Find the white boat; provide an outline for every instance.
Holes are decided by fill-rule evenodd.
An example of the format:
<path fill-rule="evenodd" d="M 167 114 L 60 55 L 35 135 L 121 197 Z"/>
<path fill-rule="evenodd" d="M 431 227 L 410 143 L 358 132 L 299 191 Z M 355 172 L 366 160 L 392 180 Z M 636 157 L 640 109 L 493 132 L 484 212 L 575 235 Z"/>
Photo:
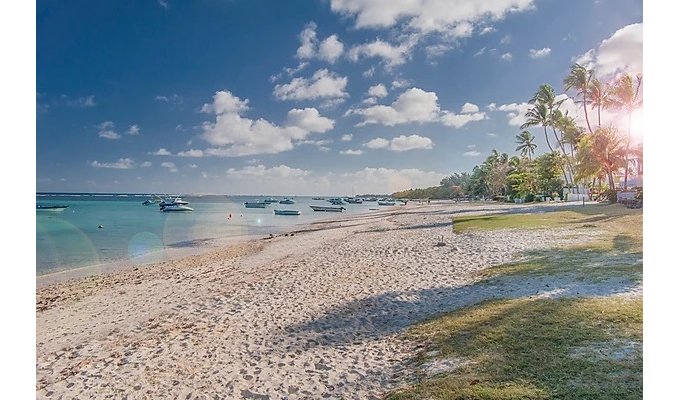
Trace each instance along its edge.
<path fill-rule="evenodd" d="M 302 214 L 297 210 L 281 210 L 275 209 L 274 212 L 275 215 L 289 215 L 294 216 Z"/>
<path fill-rule="evenodd" d="M 244 202 L 245 208 L 264 208 L 270 203 L 260 202 Z"/>
<path fill-rule="evenodd" d="M 163 206 L 160 209 L 161 212 L 182 212 L 193 211 L 193 208 L 183 204 L 176 204 L 172 205 L 173 204 L 169 205 Z"/>
<path fill-rule="evenodd" d="M 65 209 L 69 207 L 69 205 L 43 205 L 39 204 L 35 206 L 37 211 L 56 212 L 61 212 L 65 210 Z"/>
<path fill-rule="evenodd" d="M 278 202 L 281 204 L 295 204 L 295 201 L 289 198 L 287 198 Z"/>
<path fill-rule="evenodd" d="M 380 206 L 394 206 L 396 203 L 397 202 L 386 200 L 381 200 L 376 203 Z"/>
<path fill-rule="evenodd" d="M 279 203 L 279 200 L 272 198 L 267 198 L 269 199 L 265 199 L 263 202 L 268 204 L 275 203 Z"/>
<path fill-rule="evenodd" d="M 310 207 L 315 211 L 324 212 L 341 212 L 346 209 L 343 207 L 337 207 L 319 206 L 315 206 L 311 205 Z"/>
<path fill-rule="evenodd" d="M 190 203 L 188 202 L 183 200 L 179 197 L 175 197 L 175 198 L 168 197 L 160 202 L 159 205 L 161 207 L 165 207 L 171 205 L 187 205 Z"/>

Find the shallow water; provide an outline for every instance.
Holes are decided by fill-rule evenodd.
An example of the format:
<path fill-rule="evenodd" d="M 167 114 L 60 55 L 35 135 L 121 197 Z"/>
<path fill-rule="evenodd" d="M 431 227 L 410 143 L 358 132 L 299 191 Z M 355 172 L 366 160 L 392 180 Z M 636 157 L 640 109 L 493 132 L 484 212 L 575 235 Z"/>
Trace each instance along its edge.
<path fill-rule="evenodd" d="M 132 261 L 143 256 L 148 263 L 150 254 L 154 257 L 151 261 L 159 261 L 165 258 L 165 250 L 170 248 L 199 247 L 213 240 L 275 233 L 322 219 L 332 218 L 336 213 L 313 212 L 308 205 L 330 205 L 324 200 L 314 200 L 310 197 L 296 197 L 293 205 L 272 204 L 263 209 L 245 209 L 243 202 L 248 201 L 260 201 L 267 197 L 237 196 L 217 196 L 183 197 L 195 211 L 189 212 L 162 213 L 156 204 L 145 206 L 140 203 L 150 197 L 145 195 L 91 195 L 39 194 L 36 198 L 38 204 L 69 204 L 63 212 L 36 211 L 36 275 L 68 269 L 124 260 Z M 358 205 L 352 204 L 343 206 L 347 209 L 343 214 L 353 214 L 369 212 L 369 208 L 377 208 L 375 201 Z M 277 216 L 273 214 L 273 209 L 289 209 L 302 211 L 300 216 Z"/>

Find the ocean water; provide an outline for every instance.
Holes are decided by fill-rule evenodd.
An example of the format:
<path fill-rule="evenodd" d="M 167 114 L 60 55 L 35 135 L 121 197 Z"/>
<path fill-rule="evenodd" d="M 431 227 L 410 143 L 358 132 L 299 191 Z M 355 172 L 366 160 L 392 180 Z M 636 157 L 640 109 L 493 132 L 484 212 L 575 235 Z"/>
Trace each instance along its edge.
<path fill-rule="evenodd" d="M 147 195 L 55 194 L 38 194 L 36 198 L 37 204 L 70 206 L 62 212 L 36 211 L 36 275 L 70 269 L 120 261 L 134 261 L 141 258 L 154 261 L 163 260 L 165 249 L 198 246 L 207 241 L 268 235 L 287 230 L 315 221 L 337 217 L 340 213 L 313 212 L 309 205 L 330 205 L 324 200 L 314 200 L 310 197 L 295 197 L 296 205 L 272 204 L 263 209 L 246 209 L 243 203 L 247 201 L 260 201 L 270 196 L 221 196 L 181 197 L 193 208 L 194 212 L 160 212 L 157 203 L 145 206 L 140 203 L 151 197 Z M 369 208 L 377 208 L 375 201 L 362 204 L 343 205 L 347 209 L 343 214 L 354 214 L 370 212 Z M 292 209 L 301 211 L 301 216 L 277 216 L 273 214 L 273 209 Z"/>

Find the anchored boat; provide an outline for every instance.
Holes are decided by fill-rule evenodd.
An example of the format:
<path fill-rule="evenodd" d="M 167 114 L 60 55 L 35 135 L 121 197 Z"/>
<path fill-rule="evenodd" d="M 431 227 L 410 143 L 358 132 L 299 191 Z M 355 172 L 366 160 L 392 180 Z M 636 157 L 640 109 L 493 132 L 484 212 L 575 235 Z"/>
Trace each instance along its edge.
<path fill-rule="evenodd" d="M 246 208 L 264 208 L 270 203 L 260 202 L 245 202 L 244 204 Z"/>
<path fill-rule="evenodd" d="M 299 215 L 302 213 L 300 211 L 296 210 L 274 210 L 274 214 L 277 215 L 283 215 L 294 216 Z"/>
<path fill-rule="evenodd" d="M 343 207 L 338 207 L 318 206 L 312 206 L 314 205 L 310 206 L 313 210 L 313 211 L 326 212 L 341 212 L 346 209 Z"/>
<path fill-rule="evenodd" d="M 36 211 L 40 211 L 61 212 L 65 210 L 65 209 L 69 207 L 69 205 L 44 205 L 38 204 L 36 207 Z"/>

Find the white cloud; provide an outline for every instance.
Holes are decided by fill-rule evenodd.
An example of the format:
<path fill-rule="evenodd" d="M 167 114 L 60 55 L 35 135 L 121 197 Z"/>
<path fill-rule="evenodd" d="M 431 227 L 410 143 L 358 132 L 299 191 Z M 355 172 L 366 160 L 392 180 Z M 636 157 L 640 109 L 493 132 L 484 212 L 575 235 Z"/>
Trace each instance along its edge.
<path fill-rule="evenodd" d="M 201 171 L 201 174 L 202 178 L 206 179 L 207 177 L 208 179 L 208 173 L 204 171 Z"/>
<path fill-rule="evenodd" d="M 506 52 L 500 56 L 501 59 L 505 61 L 511 61 L 512 59 L 512 54 L 508 52 Z"/>
<path fill-rule="evenodd" d="M 151 155 L 164 156 L 170 156 L 173 154 L 164 148 L 160 148 L 160 149 L 154 152 L 148 152 L 147 154 Z"/>
<path fill-rule="evenodd" d="M 182 103 L 182 98 L 177 94 L 172 94 L 168 96 L 163 95 L 159 95 L 155 96 L 155 100 L 163 102 L 170 103 L 177 105 Z"/>
<path fill-rule="evenodd" d="M 309 62 L 304 61 L 306 62 L 301 62 L 295 67 L 284 67 L 282 71 L 282 72 L 279 73 L 275 75 L 270 76 L 270 80 L 271 82 L 275 82 L 282 78 L 284 74 L 289 77 L 296 75 L 299 72 L 308 66 L 309 66 Z"/>
<path fill-rule="evenodd" d="M 487 133 L 487 136 L 492 137 L 498 137 L 498 134 L 494 133 Z"/>
<path fill-rule="evenodd" d="M 375 138 L 364 144 L 364 147 L 372 149 L 380 149 L 384 148 L 392 151 L 399 152 L 418 149 L 431 149 L 433 145 L 432 141 L 428 138 L 414 134 L 409 136 L 401 135 L 390 140 L 382 138 Z"/>
<path fill-rule="evenodd" d="M 337 35 L 333 34 L 325 39 L 319 44 L 316 32 L 317 25 L 312 22 L 305 26 L 305 28 L 299 35 L 301 44 L 296 53 L 296 57 L 300 59 L 307 60 L 315 58 L 328 62 L 332 64 L 343 54 L 344 48 L 343 43 L 339 40 Z"/>
<path fill-rule="evenodd" d="M 151 167 L 152 165 L 152 163 L 148 161 L 144 161 L 144 162 L 140 164 L 140 167 L 147 168 L 147 167 Z"/>
<path fill-rule="evenodd" d="M 618 30 L 610 37 L 602 41 L 597 49 L 592 49 L 581 55 L 575 58 L 576 62 L 590 69 L 594 69 L 597 75 L 601 77 L 605 77 L 620 72 L 625 72 L 633 74 L 642 73 L 643 63 L 643 23 L 636 23 L 624 27 Z"/>
<path fill-rule="evenodd" d="M 426 58 L 430 59 L 441 56 L 455 47 L 450 44 L 445 44 L 441 43 L 427 46 L 425 48 Z"/>
<path fill-rule="evenodd" d="M 442 111 L 438 104 L 438 99 L 435 92 L 427 92 L 418 88 L 410 88 L 403 93 L 390 105 L 377 105 L 365 108 L 351 109 L 345 114 L 356 114 L 362 116 L 364 120 L 356 125 L 361 126 L 369 124 L 379 124 L 387 126 L 409 123 L 439 122 L 447 126 L 452 126 L 459 128 L 470 122 L 485 119 L 487 114 L 480 112 L 458 114 L 448 111 Z M 470 109 L 473 104 L 469 104 L 463 108 Z"/>
<path fill-rule="evenodd" d="M 461 113 L 474 113 L 479 112 L 479 108 L 477 105 L 470 103 L 466 102 L 462 107 L 461 109 Z"/>
<path fill-rule="evenodd" d="M 503 104 L 498 107 L 495 103 L 491 103 L 488 107 L 491 111 L 496 111 L 496 110 L 505 112 L 508 119 L 508 124 L 511 126 L 520 126 L 526 122 L 525 116 L 526 112 L 534 106 L 526 102 L 521 103 L 515 103 Z"/>
<path fill-rule="evenodd" d="M 306 139 L 310 133 L 321 133 L 333 128 L 333 120 L 321 116 L 315 108 L 293 109 L 289 111 L 285 126 L 279 126 L 264 119 L 253 120 L 240 115 L 245 111 L 248 100 L 243 101 L 226 90 L 214 99 L 222 99 L 223 104 L 238 105 L 227 107 L 220 107 L 213 105 L 210 109 L 215 110 L 215 122 L 203 122 L 203 132 L 200 137 L 207 142 L 216 147 L 204 149 L 204 155 L 209 156 L 227 157 L 260 154 L 274 154 L 289 150 L 294 147 L 294 142 Z"/>
<path fill-rule="evenodd" d="M 161 167 L 166 168 L 171 172 L 177 172 L 178 170 L 175 164 L 171 162 L 163 162 L 161 165 Z"/>
<path fill-rule="evenodd" d="M 472 144 L 473 145 L 469 145 L 465 146 L 469 149 L 473 149 L 476 148 L 476 145 Z"/>
<path fill-rule="evenodd" d="M 378 38 L 375 41 L 353 46 L 348 53 L 349 59 L 355 62 L 362 57 L 370 58 L 375 57 L 381 58 L 386 68 L 390 69 L 396 66 L 403 64 L 409 59 L 411 49 L 416 45 L 416 39 L 411 39 L 407 40 L 397 45 L 393 45 Z"/>
<path fill-rule="evenodd" d="M 486 50 L 486 47 L 484 47 L 482 48 L 473 55 L 473 57 L 478 57 L 484 54 Z"/>
<path fill-rule="evenodd" d="M 189 163 L 188 168 L 194 169 L 198 168 L 198 165 L 194 164 L 190 164 Z"/>
<path fill-rule="evenodd" d="M 241 169 L 229 168 L 226 172 L 230 178 L 239 179 L 250 179 L 254 178 L 263 179 L 274 179 L 301 178 L 308 176 L 311 172 L 309 171 L 297 168 L 292 168 L 283 164 L 275 167 L 268 168 L 261 164 L 256 166 L 247 166 Z"/>
<path fill-rule="evenodd" d="M 499 42 L 500 45 L 506 45 L 510 43 L 511 41 L 511 37 L 509 34 L 505 34 L 507 35 L 503 36 Z"/>
<path fill-rule="evenodd" d="M 372 149 L 376 149 L 385 148 L 389 147 L 390 143 L 390 141 L 386 139 L 382 138 L 375 138 L 364 144 L 365 147 Z"/>
<path fill-rule="evenodd" d="M 367 94 L 374 97 L 381 98 L 387 96 L 388 94 L 386 87 L 382 84 L 378 84 L 378 85 L 371 86 L 368 90 Z"/>
<path fill-rule="evenodd" d="M 116 140 L 121 138 L 121 135 L 114 131 L 114 126 L 113 122 L 109 121 L 105 121 L 98 125 L 99 130 L 98 134 L 99 137 L 112 140 Z"/>
<path fill-rule="evenodd" d="M 66 105 L 70 107 L 77 108 L 89 108 L 97 106 L 94 95 L 88 95 L 90 96 L 75 98 L 77 99 L 70 99 L 66 96 L 62 96 L 66 101 Z"/>
<path fill-rule="evenodd" d="M 384 0 L 367 0 L 363 1 L 349 0 L 331 0 L 331 10 L 337 13 L 348 16 L 355 17 L 355 26 L 359 28 L 388 28 L 403 23 L 405 29 L 413 30 L 423 33 L 438 32 L 455 38 L 466 34 L 477 25 L 488 25 L 488 21 L 495 21 L 503 19 L 508 13 L 525 11 L 533 8 L 533 0 L 497 0 L 489 1 L 467 0 L 460 0 L 452 4 L 450 0 L 425 0 L 384 2 Z"/>
<path fill-rule="evenodd" d="M 350 149 L 346 150 L 343 150 L 339 152 L 340 154 L 349 155 L 359 155 L 363 154 L 363 151 L 361 150 L 357 150 Z"/>
<path fill-rule="evenodd" d="M 411 82 L 406 79 L 402 78 L 396 78 L 391 84 L 391 88 L 394 89 L 398 89 L 407 87 L 410 83 Z"/>
<path fill-rule="evenodd" d="M 535 59 L 547 57 L 551 52 L 551 48 L 545 47 L 547 48 L 537 49 L 530 49 L 529 52 L 529 57 Z"/>
<path fill-rule="evenodd" d="M 486 34 L 495 32 L 497 30 L 492 26 L 488 26 L 483 28 L 482 28 L 479 33 L 480 35 L 484 35 Z"/>
<path fill-rule="evenodd" d="M 363 100 L 362 99 L 362 104 L 370 105 L 374 105 L 378 103 L 377 102 L 378 100 L 374 97 L 369 97 Z"/>
<path fill-rule="evenodd" d="M 336 191 L 340 188 L 347 188 L 354 187 L 357 193 L 391 193 L 417 187 L 423 187 L 436 186 L 447 175 L 430 171 L 424 171 L 417 169 L 405 169 L 375 168 L 368 167 L 355 172 L 342 174 L 338 177 L 333 176 L 329 177 L 332 182 Z"/>
<path fill-rule="evenodd" d="M 362 76 L 366 78 L 368 78 L 372 77 L 375 73 L 375 68 L 376 67 L 372 66 L 370 68 L 363 72 L 362 71 Z"/>
<path fill-rule="evenodd" d="M 136 124 L 132 125 L 131 125 L 126 132 L 129 135 L 137 135 L 140 133 L 140 129 L 138 125 Z"/>
<path fill-rule="evenodd" d="M 175 154 L 180 157 L 189 157 L 200 158 L 205 156 L 203 155 L 205 155 L 203 151 L 199 149 L 189 149 L 191 150 L 177 152 L 179 153 Z"/>
<path fill-rule="evenodd" d="M 481 153 L 478 151 L 468 151 L 463 153 L 464 156 L 479 156 Z"/>
<path fill-rule="evenodd" d="M 318 56 L 319 58 L 328 62 L 333 63 L 342 55 L 344 47 L 343 43 L 338 39 L 337 35 L 331 35 L 323 41 L 321 43 L 319 46 Z"/>
<path fill-rule="evenodd" d="M 235 113 L 239 114 L 249 109 L 248 105 L 249 99 L 243 100 L 227 91 L 217 91 L 213 97 L 213 102 L 204 104 L 201 109 L 201 113 L 213 113 L 217 114 L 230 113 Z"/>
<path fill-rule="evenodd" d="M 95 160 L 89 164 L 93 167 L 99 168 L 120 169 L 131 169 L 135 167 L 134 161 L 130 158 L 120 158 L 118 161 L 110 163 L 103 163 Z"/>
<path fill-rule="evenodd" d="M 321 69 L 316 71 L 310 79 L 299 77 L 294 79 L 289 83 L 276 85 L 273 93 L 276 98 L 280 100 L 313 100 L 323 98 L 344 98 L 349 96 L 345 89 L 348 81 L 347 77 L 342 77 L 325 69 Z"/>
<path fill-rule="evenodd" d="M 353 137 L 353 135 L 351 134 L 346 134 L 341 137 L 341 141 L 351 141 Z"/>
<path fill-rule="evenodd" d="M 301 128 L 307 131 L 320 133 L 325 132 L 333 128 L 334 124 L 333 120 L 320 115 L 317 109 L 313 108 L 306 108 L 304 109 L 293 109 L 288 112 L 287 121 L 287 125 Z"/>

